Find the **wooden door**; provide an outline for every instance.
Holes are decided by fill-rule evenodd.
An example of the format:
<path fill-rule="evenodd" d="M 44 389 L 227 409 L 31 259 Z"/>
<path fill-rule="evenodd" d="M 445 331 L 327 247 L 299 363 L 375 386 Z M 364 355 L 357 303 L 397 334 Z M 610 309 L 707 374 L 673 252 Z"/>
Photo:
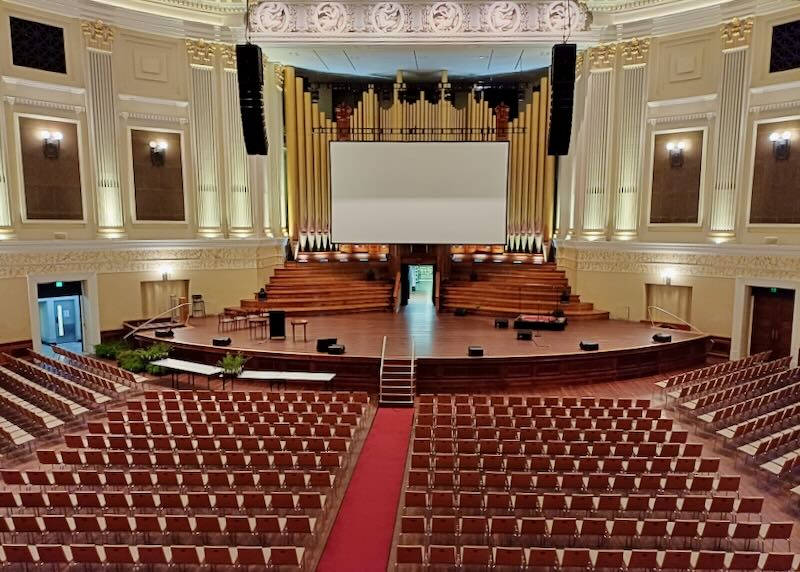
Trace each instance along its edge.
<path fill-rule="evenodd" d="M 772 350 L 772 359 L 791 355 L 791 344 L 795 291 L 773 288 L 752 288 L 752 322 L 750 342 L 750 354 Z"/>

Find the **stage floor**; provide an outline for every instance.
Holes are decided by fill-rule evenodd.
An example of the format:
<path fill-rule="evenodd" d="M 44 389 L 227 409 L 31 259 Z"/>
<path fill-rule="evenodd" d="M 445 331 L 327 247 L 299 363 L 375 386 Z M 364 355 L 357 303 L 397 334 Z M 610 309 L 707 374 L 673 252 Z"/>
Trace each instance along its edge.
<path fill-rule="evenodd" d="M 341 315 L 307 316 L 307 342 L 302 342 L 302 328 L 297 328 L 298 340 L 293 342 L 290 321 L 287 317 L 287 339 L 266 341 L 251 338 L 248 330 L 217 332 L 217 318 L 192 319 L 189 327 L 176 329 L 174 338 L 167 340 L 174 343 L 210 347 L 212 337 L 229 336 L 233 340 L 228 350 L 316 355 L 316 339 L 333 337 L 346 346 L 347 357 L 380 358 L 383 336 L 388 336 L 387 356 L 409 356 L 413 339 L 417 358 L 464 358 L 469 345 L 483 346 L 486 357 L 542 357 L 581 353 L 578 346 L 580 340 L 591 340 L 600 343 L 600 353 L 668 345 L 654 343 L 651 338 L 655 332 L 666 331 L 672 335 L 673 343 L 700 338 L 702 334 L 651 327 L 647 324 L 615 320 L 571 321 L 564 332 L 543 331 L 534 341 L 517 341 L 515 329 L 495 329 L 493 316 L 471 316 L 457 317 L 452 314 L 437 314 L 430 304 L 407 305 L 400 313 L 374 312 Z M 138 336 L 154 338 L 152 331 Z"/>

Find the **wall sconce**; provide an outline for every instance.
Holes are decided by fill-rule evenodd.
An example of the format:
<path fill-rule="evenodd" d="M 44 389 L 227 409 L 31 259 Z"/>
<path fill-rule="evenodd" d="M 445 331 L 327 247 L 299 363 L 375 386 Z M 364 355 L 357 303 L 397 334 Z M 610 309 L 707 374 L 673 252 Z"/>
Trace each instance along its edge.
<path fill-rule="evenodd" d="M 162 167 L 165 163 L 165 156 L 168 145 L 166 141 L 161 140 L 157 141 L 149 141 L 151 164 L 156 167 Z"/>
<path fill-rule="evenodd" d="M 664 281 L 665 285 L 670 286 L 674 277 L 674 271 L 671 269 L 667 269 L 662 272 L 662 277 Z"/>
<path fill-rule="evenodd" d="M 771 133 L 769 137 L 770 140 L 773 144 L 773 152 L 775 159 L 780 161 L 789 159 L 791 143 L 791 132 L 787 131 L 782 133 L 776 132 Z"/>
<path fill-rule="evenodd" d="M 171 270 L 170 266 L 166 265 L 162 265 L 158 267 L 158 272 L 161 274 L 162 280 L 166 281 L 169 280 L 169 275 L 171 271 Z"/>
<path fill-rule="evenodd" d="M 685 141 L 676 142 L 671 142 L 667 143 L 666 148 L 669 154 L 670 166 L 673 168 L 678 168 L 683 166 L 684 162 L 684 158 L 683 153 L 686 147 Z"/>
<path fill-rule="evenodd" d="M 43 153 L 46 159 L 56 159 L 59 157 L 60 149 L 60 144 L 63 139 L 63 134 L 57 131 L 53 132 L 44 130 L 40 132 L 40 136 L 43 142 Z"/>

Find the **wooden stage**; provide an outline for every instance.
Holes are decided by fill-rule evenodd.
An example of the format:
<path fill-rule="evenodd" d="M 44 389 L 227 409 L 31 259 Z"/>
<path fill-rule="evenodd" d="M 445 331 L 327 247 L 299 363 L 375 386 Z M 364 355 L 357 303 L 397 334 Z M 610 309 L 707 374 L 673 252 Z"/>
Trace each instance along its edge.
<path fill-rule="evenodd" d="M 192 319 L 190 327 L 176 329 L 174 338 L 166 340 L 175 345 L 172 356 L 213 364 L 223 353 L 240 351 L 251 357 L 247 368 L 292 371 L 336 372 L 336 387 L 377 390 L 383 336 L 388 336 L 387 355 L 408 357 L 413 337 L 418 369 L 418 391 L 512 390 L 568 383 L 625 379 L 659 374 L 704 364 L 708 336 L 681 331 L 667 330 L 673 337 L 672 343 L 657 344 L 652 341 L 653 334 L 661 329 L 638 323 L 612 320 L 571 322 L 563 332 L 543 332 L 534 341 L 517 341 L 515 329 L 495 329 L 492 316 L 457 317 L 451 314 L 436 314 L 431 304 L 412 304 L 397 314 L 381 312 L 308 317 L 308 342 L 303 342 L 300 327 L 297 342 L 293 341 L 290 321 L 287 317 L 287 339 L 266 341 L 251 338 L 248 329 L 217 333 L 217 318 Z M 333 356 L 316 352 L 316 339 L 334 337 L 347 348 L 344 356 Z M 580 340 L 593 340 L 600 344 L 599 352 L 583 352 L 578 347 Z M 484 358 L 467 358 L 467 348 L 470 344 L 483 346 Z M 210 340 L 217 336 L 230 336 L 233 343 L 227 347 L 213 347 Z M 154 340 L 154 332 L 136 334 L 142 340 Z"/>

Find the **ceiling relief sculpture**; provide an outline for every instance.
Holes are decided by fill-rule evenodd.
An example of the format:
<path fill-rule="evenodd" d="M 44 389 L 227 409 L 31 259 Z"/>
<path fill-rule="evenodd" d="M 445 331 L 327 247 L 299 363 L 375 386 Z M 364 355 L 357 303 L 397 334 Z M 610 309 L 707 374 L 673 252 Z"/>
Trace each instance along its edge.
<path fill-rule="evenodd" d="M 252 7 L 250 17 L 251 30 L 257 40 L 266 41 L 277 38 L 322 41 L 328 36 L 339 40 L 344 36 L 371 41 L 385 37 L 430 41 L 431 37 L 480 38 L 494 39 L 514 37 L 560 35 L 587 31 L 591 16 L 582 3 L 575 0 L 522 1 L 502 0 L 492 2 L 444 0 L 429 2 L 396 1 L 392 0 L 375 3 L 322 1 L 303 1 L 289 2 L 266 0 Z"/>

